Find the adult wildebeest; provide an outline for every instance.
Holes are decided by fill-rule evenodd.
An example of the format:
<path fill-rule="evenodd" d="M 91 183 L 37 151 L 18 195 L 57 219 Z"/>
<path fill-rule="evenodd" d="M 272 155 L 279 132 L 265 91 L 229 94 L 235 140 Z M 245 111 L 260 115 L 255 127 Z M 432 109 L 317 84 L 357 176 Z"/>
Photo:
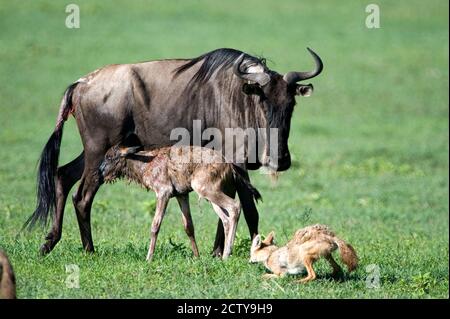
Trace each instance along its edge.
<path fill-rule="evenodd" d="M 61 237 L 64 206 L 69 191 L 77 181 L 82 179 L 73 199 L 83 246 L 86 251 L 94 251 L 91 233 L 90 213 L 93 199 L 102 182 L 99 173 L 99 166 L 109 148 L 124 141 L 132 132 L 143 145 L 169 145 L 177 143 L 169 138 L 174 128 L 185 128 L 192 133 L 194 120 L 201 120 L 202 128 L 217 128 L 223 131 L 227 128 L 277 128 L 278 145 L 269 145 L 277 148 L 277 158 L 272 158 L 266 150 L 263 160 L 238 164 L 245 169 L 256 169 L 263 165 L 277 171 L 287 170 L 291 164 L 288 141 L 291 120 L 296 95 L 309 96 L 313 86 L 296 83 L 317 76 L 322 70 L 322 60 L 309 48 L 316 64 L 315 70 L 308 72 L 292 72 L 282 75 L 267 68 L 263 60 L 233 49 L 218 49 L 193 59 L 178 59 L 162 60 L 133 64 L 110 65 L 92 72 L 69 86 L 63 96 L 55 128 L 41 154 L 37 180 L 37 207 L 25 225 L 33 226 L 37 221 L 45 223 L 51 214 L 53 224 L 40 251 L 45 254 L 52 250 Z M 64 124 L 70 114 L 75 117 L 84 149 L 78 157 L 66 165 L 58 167 L 58 159 Z M 258 214 L 252 196 L 244 189 L 237 189 L 249 230 L 252 237 L 258 233 Z M 220 255 L 223 249 L 224 233 L 219 220 L 214 248 L 215 255 Z M 266 141 L 265 149 L 270 148 Z"/>

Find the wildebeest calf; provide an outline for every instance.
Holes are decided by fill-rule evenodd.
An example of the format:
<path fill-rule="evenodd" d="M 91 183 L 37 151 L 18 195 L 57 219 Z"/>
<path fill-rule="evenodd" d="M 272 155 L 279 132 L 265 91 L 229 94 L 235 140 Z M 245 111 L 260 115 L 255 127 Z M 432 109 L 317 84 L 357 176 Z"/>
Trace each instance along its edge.
<path fill-rule="evenodd" d="M 240 173 L 238 167 L 226 162 L 221 154 L 210 149 L 197 146 L 181 146 L 163 147 L 158 149 L 138 151 L 138 147 L 114 146 L 108 150 L 100 167 L 101 174 L 105 182 L 111 182 L 118 178 L 126 178 L 154 191 L 157 198 L 157 205 L 151 228 L 150 244 L 147 256 L 148 262 L 152 259 L 159 230 L 169 199 L 173 197 L 177 198 L 183 217 L 184 228 L 190 240 L 194 255 L 198 257 L 198 250 L 195 239 L 194 228 L 190 212 L 188 193 L 194 191 L 202 198 L 209 200 L 224 226 L 225 240 L 224 252 L 222 258 L 227 258 L 231 253 L 240 212 L 240 204 L 231 197 L 238 187 L 246 187 L 253 195 L 256 200 L 261 198 L 259 193 Z"/>

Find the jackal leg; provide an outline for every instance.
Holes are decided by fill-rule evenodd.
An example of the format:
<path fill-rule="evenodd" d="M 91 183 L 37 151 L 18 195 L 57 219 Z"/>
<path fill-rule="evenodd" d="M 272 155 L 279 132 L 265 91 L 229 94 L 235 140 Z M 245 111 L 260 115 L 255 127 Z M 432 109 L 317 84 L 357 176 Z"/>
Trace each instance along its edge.
<path fill-rule="evenodd" d="M 314 261 L 314 259 L 308 256 L 304 259 L 304 265 L 307 271 L 307 275 L 306 277 L 299 280 L 297 281 L 300 283 L 306 283 L 306 282 L 314 280 L 316 278 L 316 274 L 312 266 Z"/>

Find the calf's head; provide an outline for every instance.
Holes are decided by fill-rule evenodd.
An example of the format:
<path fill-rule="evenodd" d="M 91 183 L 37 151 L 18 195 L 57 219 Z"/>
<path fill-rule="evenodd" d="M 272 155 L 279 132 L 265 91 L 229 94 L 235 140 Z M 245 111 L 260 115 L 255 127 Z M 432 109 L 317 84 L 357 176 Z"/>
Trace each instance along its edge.
<path fill-rule="evenodd" d="M 128 147 L 117 145 L 110 148 L 106 153 L 104 159 L 99 168 L 102 177 L 107 181 L 113 180 L 119 177 L 122 177 L 124 168 L 126 164 L 126 157 L 130 155 L 134 154 L 141 148 L 140 146 L 132 147 Z"/>

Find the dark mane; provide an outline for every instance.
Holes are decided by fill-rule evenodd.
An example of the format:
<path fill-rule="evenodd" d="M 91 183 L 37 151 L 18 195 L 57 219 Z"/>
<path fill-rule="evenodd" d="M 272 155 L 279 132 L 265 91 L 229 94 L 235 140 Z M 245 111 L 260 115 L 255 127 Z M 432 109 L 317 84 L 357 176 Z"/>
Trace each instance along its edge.
<path fill-rule="evenodd" d="M 204 54 L 198 57 L 192 59 L 185 64 L 179 67 L 174 71 L 176 76 L 193 66 L 200 61 L 205 60 L 197 72 L 190 81 L 190 84 L 196 83 L 201 84 L 209 80 L 212 75 L 218 70 L 226 69 L 232 66 L 234 62 L 243 52 L 238 50 L 227 48 L 221 48 Z M 259 59 L 255 57 L 245 54 L 247 60 L 265 65 L 265 59 Z"/>

